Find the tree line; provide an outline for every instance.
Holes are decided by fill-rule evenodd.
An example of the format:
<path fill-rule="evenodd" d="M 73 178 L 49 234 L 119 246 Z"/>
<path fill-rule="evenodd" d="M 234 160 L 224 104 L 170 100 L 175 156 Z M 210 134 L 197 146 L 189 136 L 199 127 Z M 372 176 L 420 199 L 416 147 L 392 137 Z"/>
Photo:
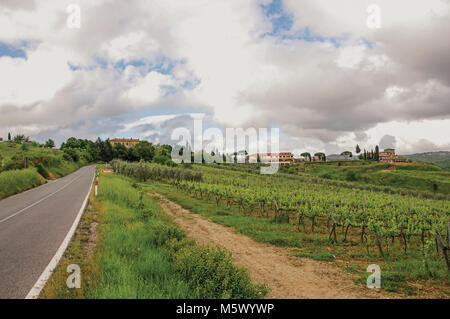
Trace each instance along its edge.
<path fill-rule="evenodd" d="M 150 162 L 172 166 L 176 165 L 171 159 L 172 146 L 166 145 L 153 144 L 147 141 L 141 141 L 133 147 L 128 148 L 121 144 L 116 144 L 113 146 L 109 141 L 98 138 L 95 142 L 87 139 L 78 139 L 74 137 L 71 137 L 61 144 L 61 149 L 64 153 L 64 156 L 71 160 L 76 161 L 83 159 L 88 162 L 109 162 L 114 159 L 118 159 L 131 162 L 136 162 L 141 161 Z"/>

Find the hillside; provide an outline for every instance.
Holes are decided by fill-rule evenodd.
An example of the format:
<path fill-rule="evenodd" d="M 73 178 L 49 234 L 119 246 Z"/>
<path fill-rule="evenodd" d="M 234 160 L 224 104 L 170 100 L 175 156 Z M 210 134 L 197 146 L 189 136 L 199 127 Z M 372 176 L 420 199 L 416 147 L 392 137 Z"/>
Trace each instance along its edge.
<path fill-rule="evenodd" d="M 448 151 L 440 151 L 438 152 L 432 152 L 420 153 L 408 155 L 404 155 L 403 157 L 405 157 L 409 159 L 414 161 L 427 162 L 432 163 L 446 171 L 450 171 L 450 152 Z"/>
<path fill-rule="evenodd" d="M 59 150 L 40 147 L 36 144 L 32 142 L 17 143 L 9 142 L 0 142 L 0 199 L 40 185 L 50 179 L 58 178 L 67 175 L 87 163 L 83 161 L 74 161 L 70 158 L 63 151 Z M 25 168 L 25 160 L 27 164 Z"/>
<path fill-rule="evenodd" d="M 445 171 L 431 163 L 424 162 L 393 165 L 393 164 L 357 160 L 356 161 L 307 162 L 301 165 L 290 167 L 287 172 L 302 175 L 310 175 L 326 179 L 336 180 L 388 187 L 400 190 L 412 190 L 429 193 L 433 193 L 450 194 L 450 173 Z"/>

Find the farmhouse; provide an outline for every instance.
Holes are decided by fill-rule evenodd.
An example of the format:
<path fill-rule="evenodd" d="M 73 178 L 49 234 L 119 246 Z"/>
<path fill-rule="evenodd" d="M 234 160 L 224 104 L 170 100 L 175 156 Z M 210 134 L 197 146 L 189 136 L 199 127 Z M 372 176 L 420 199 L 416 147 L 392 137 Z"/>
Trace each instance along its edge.
<path fill-rule="evenodd" d="M 121 139 L 119 138 L 109 139 L 110 144 L 113 146 L 117 144 L 121 144 L 128 148 L 136 146 L 140 141 L 139 139 L 127 139 L 123 138 Z"/>
<path fill-rule="evenodd" d="M 292 153 L 288 152 L 282 152 L 280 153 L 259 153 L 253 154 L 248 156 L 248 162 L 251 163 L 256 163 L 258 162 L 266 164 L 274 163 L 278 163 L 280 167 L 286 167 L 294 163 L 294 156 Z"/>
<path fill-rule="evenodd" d="M 389 148 L 388 149 L 384 149 L 384 151 L 379 153 L 379 160 L 383 162 L 392 163 L 402 162 L 406 162 L 406 160 L 405 158 L 401 158 L 397 155 L 395 153 L 395 149 Z"/>

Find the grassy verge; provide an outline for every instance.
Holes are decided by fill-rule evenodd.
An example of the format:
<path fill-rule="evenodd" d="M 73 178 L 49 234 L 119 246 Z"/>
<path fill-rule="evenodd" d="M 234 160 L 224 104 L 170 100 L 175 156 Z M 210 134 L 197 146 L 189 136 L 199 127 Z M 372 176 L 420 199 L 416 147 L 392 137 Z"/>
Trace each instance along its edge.
<path fill-rule="evenodd" d="M 197 246 L 194 241 L 187 238 L 185 232 L 179 228 L 154 200 L 148 197 L 132 179 L 113 175 L 101 175 L 99 183 L 99 194 L 98 198 L 90 197 L 90 207 L 82 218 L 81 223 L 63 258 L 43 293 L 42 298 L 261 298 L 267 293 L 265 287 L 253 284 L 246 270 L 236 267 L 228 253 L 217 247 Z M 68 275 L 66 269 L 69 264 L 76 264 L 80 266 L 82 279 L 81 288 L 68 289 L 66 283 Z M 98 223 L 95 248 L 89 254 L 87 248 L 92 236 L 87 230 L 92 229 L 93 223 Z"/>
<path fill-rule="evenodd" d="M 284 223 L 275 223 L 273 218 L 263 218 L 247 213 L 239 213 L 237 209 L 227 207 L 200 199 L 195 199 L 172 186 L 155 183 L 151 184 L 142 184 L 144 188 L 158 192 L 194 213 L 200 214 L 219 224 L 233 228 L 243 234 L 263 243 L 292 248 L 293 255 L 300 257 L 307 257 L 315 260 L 333 262 L 355 275 L 355 282 L 365 284 L 368 275 L 366 271 L 367 265 L 375 263 L 381 266 L 382 272 L 382 287 L 389 291 L 406 293 L 410 295 L 419 294 L 429 289 L 429 296 L 448 297 L 450 292 L 450 275 L 447 270 L 443 258 L 423 258 L 419 240 L 415 244 L 415 249 L 411 248 L 405 255 L 402 251 L 399 241 L 395 242 L 399 247 L 393 246 L 392 250 L 385 259 L 381 258 L 375 246 L 365 247 L 358 245 L 359 232 L 350 230 L 346 243 L 340 237 L 337 244 L 331 244 L 329 240 L 329 230 L 325 227 L 316 229 L 314 233 L 307 229 L 299 232 L 296 225 Z M 327 224 L 323 221 L 322 226 Z"/>
<path fill-rule="evenodd" d="M 29 145 L 23 148 L 23 145 L 7 142 L 0 142 L 0 199 L 13 195 L 40 185 L 46 182 L 46 180 L 59 178 L 69 174 L 87 164 L 84 160 L 76 162 L 64 160 L 63 152 L 59 150 L 42 148 Z M 23 169 L 25 162 L 25 158 L 29 168 Z"/>
<path fill-rule="evenodd" d="M 0 199 L 10 196 L 40 185 L 42 184 L 44 180 L 34 167 L 29 169 L 19 170 L 13 170 L 0 173 Z"/>
<path fill-rule="evenodd" d="M 47 179 L 54 179 L 62 177 L 71 173 L 83 166 L 83 163 L 75 163 L 63 163 L 57 166 L 47 168 L 41 165 L 26 169 L 17 169 L 0 172 L 0 199 L 10 196 L 41 185 L 45 183 Z"/>

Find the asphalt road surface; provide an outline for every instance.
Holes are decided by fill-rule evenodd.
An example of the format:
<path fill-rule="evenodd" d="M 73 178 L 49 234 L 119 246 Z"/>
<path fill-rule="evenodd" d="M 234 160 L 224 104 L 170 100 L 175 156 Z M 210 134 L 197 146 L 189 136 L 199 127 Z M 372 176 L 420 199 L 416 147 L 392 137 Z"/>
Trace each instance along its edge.
<path fill-rule="evenodd" d="M 55 254 L 73 224 L 88 193 L 95 173 L 95 166 L 88 166 L 62 178 L 48 183 L 23 193 L 12 196 L 0 201 L 0 298 L 24 298 L 36 282 Z"/>

